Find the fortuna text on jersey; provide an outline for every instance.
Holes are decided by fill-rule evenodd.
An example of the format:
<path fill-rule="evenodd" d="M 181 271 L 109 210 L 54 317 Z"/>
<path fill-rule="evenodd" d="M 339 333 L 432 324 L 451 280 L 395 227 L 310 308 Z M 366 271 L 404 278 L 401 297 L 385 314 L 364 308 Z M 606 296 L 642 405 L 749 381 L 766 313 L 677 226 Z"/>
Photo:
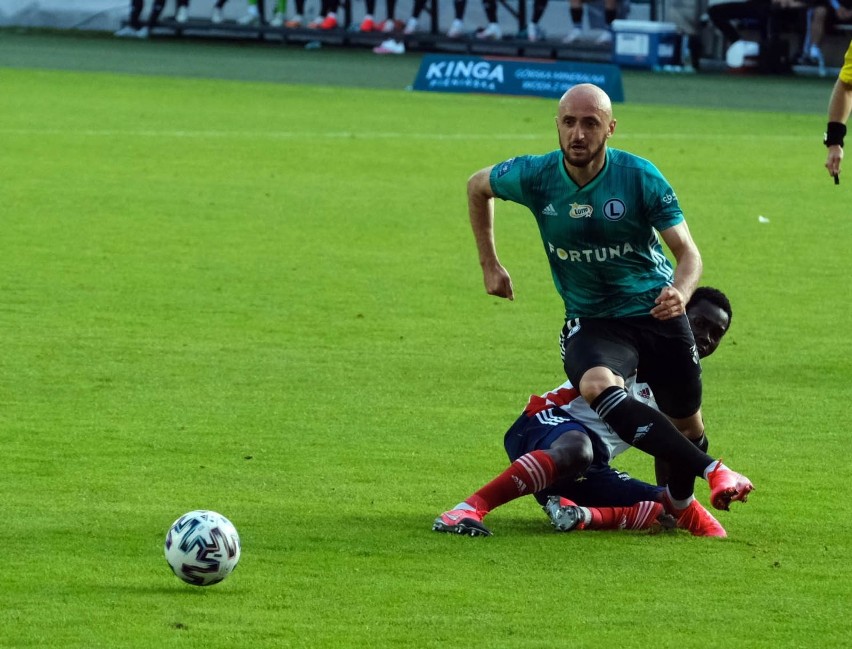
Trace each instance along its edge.
<path fill-rule="evenodd" d="M 601 248 L 578 250 L 566 250 L 556 247 L 548 241 L 548 249 L 550 253 L 555 253 L 559 259 L 564 261 L 579 262 L 602 262 L 624 256 L 628 253 L 635 252 L 633 247 L 629 242 Z"/>

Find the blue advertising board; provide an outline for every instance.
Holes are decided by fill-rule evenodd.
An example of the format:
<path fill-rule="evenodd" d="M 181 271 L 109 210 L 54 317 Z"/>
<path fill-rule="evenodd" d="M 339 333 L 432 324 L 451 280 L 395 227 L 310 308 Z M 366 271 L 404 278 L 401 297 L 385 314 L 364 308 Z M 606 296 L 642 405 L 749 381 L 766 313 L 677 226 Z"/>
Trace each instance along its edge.
<path fill-rule="evenodd" d="M 612 101 L 623 102 L 624 96 L 620 69 L 617 65 L 566 61 L 551 61 L 514 58 L 430 54 L 423 57 L 413 86 L 413 90 L 504 95 L 521 95 L 560 98 L 569 88 L 582 83 L 592 83 L 602 88 L 610 97 Z"/>

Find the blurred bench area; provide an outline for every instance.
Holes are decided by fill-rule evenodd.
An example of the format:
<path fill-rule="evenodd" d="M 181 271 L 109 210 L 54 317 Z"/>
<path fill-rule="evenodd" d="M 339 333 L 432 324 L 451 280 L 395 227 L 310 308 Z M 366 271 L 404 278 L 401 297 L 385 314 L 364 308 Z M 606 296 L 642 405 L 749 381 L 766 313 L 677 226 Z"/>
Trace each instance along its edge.
<path fill-rule="evenodd" d="M 708 16 L 706 0 L 573 0 L 575 22 L 579 14 L 582 22 L 574 24 L 570 0 L 467 0 L 461 13 L 458 0 L 259 0 L 134 0 L 141 9 L 134 18 L 131 0 L 1 0 L 0 26 L 108 31 L 129 38 L 193 38 L 249 40 L 312 48 L 329 45 L 371 48 L 378 54 L 400 54 L 409 51 L 528 57 L 616 63 L 623 66 L 663 70 L 669 72 L 693 72 L 697 69 L 835 76 L 852 32 L 852 24 L 836 19 L 827 21 L 820 38 L 819 57 L 812 57 L 811 18 L 815 4 L 798 4 L 792 13 L 785 5 L 782 19 L 773 19 L 777 0 L 765 0 L 768 13 L 734 19 L 740 41 L 731 57 L 733 36 L 723 34 Z"/>

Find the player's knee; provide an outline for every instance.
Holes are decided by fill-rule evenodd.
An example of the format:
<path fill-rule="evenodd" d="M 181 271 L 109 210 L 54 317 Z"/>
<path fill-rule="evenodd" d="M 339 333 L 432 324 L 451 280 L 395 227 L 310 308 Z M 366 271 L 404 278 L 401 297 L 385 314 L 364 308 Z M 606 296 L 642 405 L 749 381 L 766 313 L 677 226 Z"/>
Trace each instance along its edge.
<path fill-rule="evenodd" d="M 557 467 L 558 474 L 563 477 L 581 474 L 589 467 L 593 459 L 593 450 L 591 442 L 587 436 L 583 435 L 570 436 L 566 434 L 551 447 L 548 451 Z"/>
<path fill-rule="evenodd" d="M 624 387 L 623 380 L 606 367 L 597 367 L 586 371 L 583 375 L 579 383 L 578 387 L 585 400 L 589 403 L 593 401 L 605 390 L 613 386 Z"/>

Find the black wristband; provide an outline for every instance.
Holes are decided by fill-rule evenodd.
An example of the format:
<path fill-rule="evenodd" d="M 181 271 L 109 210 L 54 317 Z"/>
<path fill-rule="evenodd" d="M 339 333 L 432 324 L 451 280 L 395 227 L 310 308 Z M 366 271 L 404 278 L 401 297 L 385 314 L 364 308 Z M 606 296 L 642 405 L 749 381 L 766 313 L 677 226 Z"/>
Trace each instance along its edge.
<path fill-rule="evenodd" d="M 845 124 L 838 122 L 828 122 L 826 131 L 824 137 L 824 142 L 825 146 L 829 146 L 838 145 L 843 147 L 844 141 L 844 136 L 846 135 L 847 129 Z"/>

